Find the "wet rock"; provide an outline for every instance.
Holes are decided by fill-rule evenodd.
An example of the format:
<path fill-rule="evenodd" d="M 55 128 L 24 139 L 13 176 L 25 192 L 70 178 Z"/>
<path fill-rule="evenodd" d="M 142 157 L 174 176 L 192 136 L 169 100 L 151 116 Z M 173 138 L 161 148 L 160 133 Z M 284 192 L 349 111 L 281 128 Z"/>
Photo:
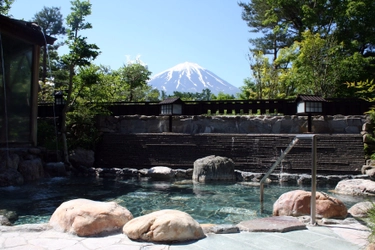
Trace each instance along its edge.
<path fill-rule="evenodd" d="M 8 219 L 8 218 L 3 215 L 0 215 L 0 226 L 10 226 L 12 225 Z"/>
<path fill-rule="evenodd" d="M 216 156 L 212 155 L 196 160 L 194 163 L 194 169 L 192 179 L 197 182 L 218 181 L 234 181 L 236 178 L 234 171 L 234 161 L 226 157 Z"/>
<path fill-rule="evenodd" d="M 281 173 L 283 174 L 279 174 L 279 182 L 286 183 L 297 183 L 297 181 L 299 178 L 300 177 L 296 174 L 295 174 Z"/>
<path fill-rule="evenodd" d="M 5 186 L 21 185 L 24 183 L 24 179 L 21 173 L 14 169 L 7 169 L 3 170 L 0 170 L 0 186 L 4 187 Z"/>
<path fill-rule="evenodd" d="M 363 202 L 361 202 L 357 203 L 350 208 L 349 208 L 348 212 L 354 217 L 360 217 L 358 218 L 368 217 L 368 211 L 374 208 L 374 204 L 373 202 L 365 201 Z"/>
<path fill-rule="evenodd" d="M 175 175 L 176 178 L 179 179 L 188 179 L 189 177 L 188 172 L 187 174 L 187 170 L 183 169 L 174 169 Z M 190 177 L 191 179 L 191 176 Z"/>
<path fill-rule="evenodd" d="M 248 172 L 237 170 L 235 170 L 235 172 L 236 180 L 241 181 L 245 181 L 258 182 L 263 178 L 264 174 L 265 173 L 258 173 Z"/>
<path fill-rule="evenodd" d="M 339 182 L 336 186 L 334 191 L 339 194 L 352 195 L 365 195 L 374 196 L 375 194 L 375 182 L 370 180 L 362 179 L 350 179 L 348 180 L 343 180 Z"/>
<path fill-rule="evenodd" d="M 22 161 L 19 165 L 19 171 L 22 175 L 23 176 L 25 181 L 32 181 L 37 180 L 44 177 L 44 173 L 43 164 L 40 158 L 37 158 L 32 160 L 28 160 Z"/>
<path fill-rule="evenodd" d="M 94 151 L 81 148 L 78 148 L 71 152 L 71 153 L 69 156 L 69 160 L 72 165 L 76 168 L 82 167 L 89 168 L 93 167 L 95 159 L 94 152 Z"/>
<path fill-rule="evenodd" d="M 75 199 L 63 203 L 55 210 L 50 219 L 49 224 L 56 230 L 62 231 L 78 235 L 79 236 L 93 236 L 105 233 L 111 233 L 119 230 L 129 221 L 133 218 L 132 214 L 125 208 L 114 202 L 101 202 L 84 199 Z"/>
<path fill-rule="evenodd" d="M 273 216 L 296 216 L 309 215 L 310 213 L 311 192 L 306 191 L 302 190 L 294 190 L 281 195 L 278 200 L 274 203 L 273 208 Z M 316 192 L 316 215 L 325 218 L 345 218 L 347 215 L 347 208 L 341 201 L 336 198 L 328 196 L 328 195 L 321 192 Z"/>
<path fill-rule="evenodd" d="M 4 169 L 2 170 L 9 169 L 18 170 L 18 167 L 21 160 L 18 154 L 10 154 L 9 157 L 5 155 L 5 156 L 0 157 L 0 169 Z"/>
<path fill-rule="evenodd" d="M 154 180 L 170 180 L 174 178 L 175 176 L 175 171 L 168 167 L 160 166 L 155 166 L 157 167 L 153 167 L 147 171 L 147 176 L 152 178 Z"/>
<path fill-rule="evenodd" d="M 62 162 L 50 162 L 45 165 L 45 169 L 49 176 L 54 177 L 59 177 L 66 176 L 67 174 L 66 167 L 65 169 L 65 164 Z"/>
<path fill-rule="evenodd" d="M 3 216 L 12 223 L 14 223 L 18 218 L 18 216 L 16 212 L 15 211 L 11 211 L 4 209 L 0 209 L 0 215 Z"/>
<path fill-rule="evenodd" d="M 300 175 L 297 181 L 297 184 L 300 185 L 304 185 L 311 184 L 311 175 L 303 174 L 301 175 Z"/>
<path fill-rule="evenodd" d="M 123 233 L 127 235 L 132 240 L 152 242 L 181 242 L 201 239 L 205 237 L 202 229 L 198 222 L 193 219 L 190 215 L 184 212 L 176 210 L 161 210 L 146 215 L 135 218 L 127 223 L 123 228 Z"/>
<path fill-rule="evenodd" d="M 239 228 L 235 225 L 228 224 L 230 225 L 224 224 L 220 225 L 210 224 L 203 224 L 201 226 L 205 234 L 209 233 L 218 234 L 223 234 L 238 233 L 240 232 Z"/>

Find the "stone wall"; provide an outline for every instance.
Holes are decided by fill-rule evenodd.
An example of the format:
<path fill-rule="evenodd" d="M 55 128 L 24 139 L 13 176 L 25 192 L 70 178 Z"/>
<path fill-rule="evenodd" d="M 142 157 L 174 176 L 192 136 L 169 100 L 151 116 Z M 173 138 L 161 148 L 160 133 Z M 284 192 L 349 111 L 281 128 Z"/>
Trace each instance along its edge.
<path fill-rule="evenodd" d="M 229 157 L 235 162 L 235 168 L 242 171 L 263 173 L 267 171 L 293 139 L 295 135 L 291 134 L 212 134 L 148 133 L 127 134 L 115 133 L 104 133 L 95 154 L 95 167 L 102 168 L 133 168 L 140 169 L 155 166 L 166 166 L 176 169 L 180 168 L 184 169 L 192 168 L 195 160 L 210 155 L 215 155 Z M 340 174 L 344 173 L 359 174 L 365 162 L 362 136 L 358 134 L 319 134 L 317 138 L 317 161 L 319 174 Z M 284 172 L 295 173 L 311 173 L 312 160 L 311 155 L 311 140 L 300 140 L 287 155 L 282 164 Z"/>
<path fill-rule="evenodd" d="M 260 115 L 258 116 L 174 116 L 172 122 L 172 131 L 178 133 L 194 134 L 207 133 L 225 133 L 248 134 L 297 134 L 307 132 L 307 116 L 274 116 Z M 106 132 L 126 134 L 139 133 L 158 133 L 169 132 L 169 116 L 145 116 L 133 115 L 131 116 L 119 116 L 115 117 L 109 116 L 103 116 L 98 119 L 98 126 L 102 132 Z M 312 132 L 320 134 L 361 134 L 362 127 L 368 118 L 363 115 L 347 116 L 338 115 L 334 116 L 314 116 L 312 120 Z"/>
<path fill-rule="evenodd" d="M 195 160 L 210 155 L 226 156 L 234 160 L 237 169 L 252 172 L 266 172 L 292 140 L 296 134 L 301 134 L 307 132 L 307 116 L 175 116 L 172 123 L 173 133 L 169 133 L 169 116 L 144 116 L 134 115 L 114 117 L 108 116 L 99 117 L 98 126 L 103 134 L 102 140 L 96 149 L 95 166 L 101 168 L 149 168 L 153 166 L 166 166 L 174 168 L 191 168 Z M 317 134 L 318 152 L 318 168 L 320 173 L 360 173 L 361 168 L 365 163 L 365 157 L 363 147 L 362 128 L 367 121 L 367 116 L 347 116 L 337 115 L 335 116 L 314 116 L 312 122 L 312 131 Z M 309 173 L 311 168 L 311 141 L 301 140 L 289 153 L 283 163 L 283 170 L 290 172 L 303 173 Z"/>

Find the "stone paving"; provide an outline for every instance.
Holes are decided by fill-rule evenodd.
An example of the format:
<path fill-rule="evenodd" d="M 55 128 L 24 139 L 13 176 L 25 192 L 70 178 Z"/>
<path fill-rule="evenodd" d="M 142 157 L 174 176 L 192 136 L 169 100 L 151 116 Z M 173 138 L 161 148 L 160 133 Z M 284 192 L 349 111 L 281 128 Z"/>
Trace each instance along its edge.
<path fill-rule="evenodd" d="M 367 238 L 369 234 L 368 228 L 359 223 L 349 223 L 347 224 L 338 224 L 319 226 L 307 226 L 307 229 L 291 231 L 283 233 L 275 232 L 246 232 L 222 234 L 207 234 L 207 237 L 198 241 L 172 244 L 156 244 L 144 242 L 136 242 L 131 240 L 125 235 L 120 233 L 116 234 L 98 237 L 80 237 L 65 233 L 52 230 L 47 224 L 15 226 L 12 227 L 0 226 L 0 248 L 10 250 L 92 250 L 96 249 L 111 250 L 123 249 L 136 250 L 171 250 L 238 249 L 260 249 L 264 250 L 273 249 L 283 249 L 294 250 L 306 249 L 353 250 L 364 249 L 368 243 Z"/>

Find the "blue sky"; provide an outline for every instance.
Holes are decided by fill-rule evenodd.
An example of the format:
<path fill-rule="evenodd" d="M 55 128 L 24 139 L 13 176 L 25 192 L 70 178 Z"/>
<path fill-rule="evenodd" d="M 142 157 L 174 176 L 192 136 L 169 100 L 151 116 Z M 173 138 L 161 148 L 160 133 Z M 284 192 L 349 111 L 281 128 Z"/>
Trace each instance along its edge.
<path fill-rule="evenodd" d="M 178 64 L 186 61 L 196 63 L 209 70 L 228 82 L 237 87 L 243 86 L 243 80 L 251 75 L 247 57 L 249 46 L 248 39 L 252 36 L 245 22 L 241 18 L 242 9 L 237 4 L 238 0 L 110 0 L 90 0 L 92 7 L 92 14 L 86 18 L 94 28 L 84 33 L 89 43 L 94 43 L 99 46 L 101 53 L 94 63 L 109 66 L 113 69 L 117 69 L 124 65 L 128 59 L 133 60 L 138 56 L 147 65 L 153 76 Z M 70 12 L 70 0 L 15 0 L 10 12 L 13 17 L 17 19 L 31 20 L 36 13 L 42 10 L 43 6 L 50 7 L 61 7 L 61 12 L 65 18 Z M 62 50 L 60 54 L 67 53 Z"/>

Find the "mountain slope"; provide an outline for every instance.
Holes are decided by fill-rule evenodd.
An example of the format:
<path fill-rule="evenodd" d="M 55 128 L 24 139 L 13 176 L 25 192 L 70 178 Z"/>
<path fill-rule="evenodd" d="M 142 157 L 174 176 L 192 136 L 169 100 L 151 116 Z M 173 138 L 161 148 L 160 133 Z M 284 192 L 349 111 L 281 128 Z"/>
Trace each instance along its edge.
<path fill-rule="evenodd" d="M 171 95 L 174 91 L 198 93 L 202 92 L 202 90 L 207 88 L 211 90 L 212 93 L 216 95 L 220 92 L 233 95 L 240 92 L 238 88 L 230 84 L 216 75 L 210 71 L 202 67 L 195 63 L 186 62 L 177 65 L 169 69 L 157 74 L 150 79 L 149 84 L 153 87 L 161 91 L 162 90 L 166 92 L 166 94 Z"/>

